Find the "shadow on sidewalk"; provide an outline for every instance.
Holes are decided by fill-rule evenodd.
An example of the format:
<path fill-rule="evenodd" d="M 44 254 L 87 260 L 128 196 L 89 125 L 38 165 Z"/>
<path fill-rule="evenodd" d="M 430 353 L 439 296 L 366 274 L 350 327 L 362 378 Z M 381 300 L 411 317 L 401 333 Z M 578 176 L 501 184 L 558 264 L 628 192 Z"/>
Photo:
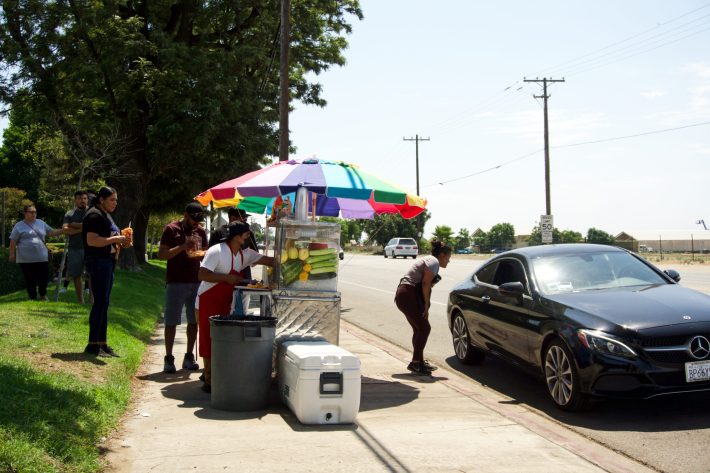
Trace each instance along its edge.
<path fill-rule="evenodd" d="M 419 397 L 419 391 L 417 388 L 401 382 L 363 376 L 361 382 L 361 393 L 360 412 L 382 409 L 403 405 L 411 402 Z M 400 375 L 394 374 L 393 378 L 401 377 L 409 380 L 410 375 Z"/>
<path fill-rule="evenodd" d="M 137 376 L 138 379 L 145 381 L 150 381 L 158 383 L 170 383 L 181 382 L 190 380 L 190 373 L 199 373 L 196 371 L 179 370 L 174 373 L 165 373 L 161 371 Z"/>

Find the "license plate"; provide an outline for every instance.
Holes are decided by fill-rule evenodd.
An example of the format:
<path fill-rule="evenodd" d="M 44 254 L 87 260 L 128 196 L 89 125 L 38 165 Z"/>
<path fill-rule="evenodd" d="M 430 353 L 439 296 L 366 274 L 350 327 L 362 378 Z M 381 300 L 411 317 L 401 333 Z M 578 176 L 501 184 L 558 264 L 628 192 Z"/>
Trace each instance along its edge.
<path fill-rule="evenodd" d="M 710 361 L 700 361 L 698 362 L 689 362 L 685 363 L 686 381 L 689 382 L 694 382 L 705 381 L 710 380 Z"/>

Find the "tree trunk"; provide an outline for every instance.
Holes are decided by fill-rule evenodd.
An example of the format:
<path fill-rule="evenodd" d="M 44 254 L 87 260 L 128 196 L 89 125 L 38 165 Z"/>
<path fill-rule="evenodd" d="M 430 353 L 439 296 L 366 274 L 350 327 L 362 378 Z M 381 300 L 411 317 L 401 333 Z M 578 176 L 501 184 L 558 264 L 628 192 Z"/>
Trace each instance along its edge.
<path fill-rule="evenodd" d="M 130 160 L 132 164 L 131 168 L 133 172 L 130 176 L 126 176 L 116 179 L 109 184 L 116 189 L 118 196 L 118 205 L 113 217 L 117 225 L 122 229 L 129 226 L 133 229 L 133 246 L 121 251 L 118 264 L 120 268 L 134 270 L 141 264 L 145 263 L 145 239 L 148 217 L 144 204 L 147 198 L 148 192 L 147 176 L 143 170 L 141 156 Z"/>

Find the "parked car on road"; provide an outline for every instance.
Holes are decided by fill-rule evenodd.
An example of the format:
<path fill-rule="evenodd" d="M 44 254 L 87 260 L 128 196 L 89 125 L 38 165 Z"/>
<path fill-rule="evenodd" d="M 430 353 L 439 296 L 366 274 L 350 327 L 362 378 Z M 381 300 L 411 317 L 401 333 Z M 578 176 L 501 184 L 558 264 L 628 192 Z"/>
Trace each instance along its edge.
<path fill-rule="evenodd" d="M 474 252 L 469 248 L 465 248 L 461 249 L 455 250 L 455 253 L 458 254 L 471 254 Z"/>
<path fill-rule="evenodd" d="M 710 390 L 710 296 L 678 285 L 681 276 L 674 270 L 662 271 L 635 254 L 620 248 L 588 244 L 564 244 L 519 248 L 491 258 L 450 292 L 447 311 L 456 357 L 464 363 L 474 364 L 482 362 L 486 354 L 494 354 L 543 376 L 550 398 L 560 409 L 574 411 L 589 407 L 593 399 L 602 397 L 647 398 L 663 394 Z"/>
<path fill-rule="evenodd" d="M 418 254 L 418 247 L 416 241 L 411 238 L 405 238 L 397 237 L 390 240 L 384 248 L 384 257 L 386 258 L 390 257 L 395 258 L 399 256 L 406 258 L 409 257 L 416 258 Z"/>

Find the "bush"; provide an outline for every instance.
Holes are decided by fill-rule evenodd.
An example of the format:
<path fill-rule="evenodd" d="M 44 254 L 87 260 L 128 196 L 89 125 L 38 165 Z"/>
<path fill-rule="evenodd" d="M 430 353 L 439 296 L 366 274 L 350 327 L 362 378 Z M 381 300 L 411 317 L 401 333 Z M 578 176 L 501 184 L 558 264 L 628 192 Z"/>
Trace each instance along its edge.
<path fill-rule="evenodd" d="M 17 264 L 9 262 L 9 249 L 0 248 L 0 295 L 11 293 L 23 288 L 24 286 L 24 281 L 21 270 Z"/>

